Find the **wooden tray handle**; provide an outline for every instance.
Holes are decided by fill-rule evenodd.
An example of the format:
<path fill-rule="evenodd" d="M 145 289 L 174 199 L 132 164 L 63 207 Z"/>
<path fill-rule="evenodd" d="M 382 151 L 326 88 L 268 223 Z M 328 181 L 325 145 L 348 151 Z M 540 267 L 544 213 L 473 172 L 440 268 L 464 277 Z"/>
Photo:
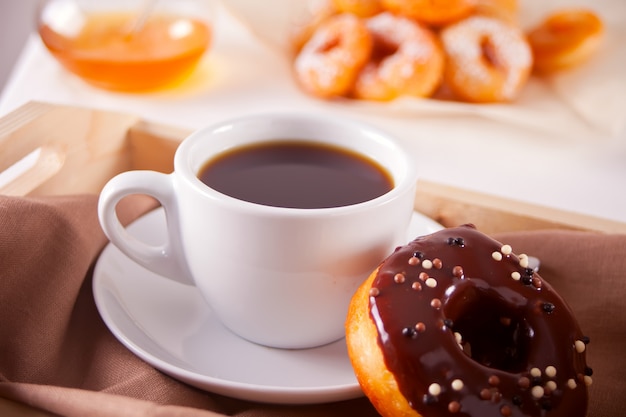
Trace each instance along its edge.
<path fill-rule="evenodd" d="M 140 169 L 171 170 L 173 153 L 180 140 L 187 135 L 187 131 L 142 122 L 137 116 L 121 113 L 33 102 L 22 107 L 0 120 L 0 194 L 11 195 L 41 195 L 89 193 L 98 193 L 106 181 L 118 173 L 130 169 Z"/>

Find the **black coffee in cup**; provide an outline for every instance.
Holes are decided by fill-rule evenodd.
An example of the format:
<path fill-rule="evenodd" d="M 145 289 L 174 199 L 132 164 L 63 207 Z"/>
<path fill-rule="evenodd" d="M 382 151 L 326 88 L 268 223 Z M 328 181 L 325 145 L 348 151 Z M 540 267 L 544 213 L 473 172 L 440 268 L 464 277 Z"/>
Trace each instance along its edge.
<path fill-rule="evenodd" d="M 210 160 L 200 169 L 198 176 L 203 183 L 224 194 L 242 200 L 268 206 L 309 209 L 347 206 L 371 200 L 390 191 L 394 185 L 390 174 L 376 162 L 368 157 L 340 147 L 316 142 L 278 140 L 244 146 L 225 152 Z"/>

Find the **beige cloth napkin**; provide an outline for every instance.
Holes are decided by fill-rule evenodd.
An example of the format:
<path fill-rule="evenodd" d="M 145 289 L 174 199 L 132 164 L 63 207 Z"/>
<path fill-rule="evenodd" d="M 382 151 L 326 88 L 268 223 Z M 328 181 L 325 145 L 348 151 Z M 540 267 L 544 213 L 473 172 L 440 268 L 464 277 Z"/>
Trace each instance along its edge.
<path fill-rule="evenodd" d="M 63 416 L 101 416 L 105 417 L 172 416 L 206 417 L 224 415 L 253 417 L 308 416 L 377 416 L 376 412 L 365 398 L 323 405 L 289 406 L 259 404 L 232 399 L 199 390 L 179 382 L 159 372 L 127 350 L 108 330 L 100 318 L 93 300 L 91 284 L 92 269 L 100 251 L 107 242 L 99 226 L 96 213 L 97 195 L 27 198 L 0 196 L 0 392 L 0 396 Z M 542 259 L 542 276 L 553 284 L 570 303 L 591 340 L 588 359 L 595 371 L 588 417 L 622 416 L 621 396 L 626 390 L 626 361 L 623 348 L 626 341 L 626 313 L 621 309 L 626 292 L 626 235 L 604 235 L 576 232 L 542 231 L 502 235 L 497 238 L 512 245 L 515 251 L 530 253 Z M 152 200 L 139 198 L 125 200 L 120 210 L 121 219 L 128 222 L 155 206 Z"/>

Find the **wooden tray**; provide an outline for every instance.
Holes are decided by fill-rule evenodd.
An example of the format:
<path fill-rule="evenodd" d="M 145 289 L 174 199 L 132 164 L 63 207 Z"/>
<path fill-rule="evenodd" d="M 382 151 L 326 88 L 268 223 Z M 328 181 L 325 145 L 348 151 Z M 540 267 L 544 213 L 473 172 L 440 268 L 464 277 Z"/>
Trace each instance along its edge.
<path fill-rule="evenodd" d="M 147 122 L 134 115 L 90 109 L 33 102 L 21 107 L 0 120 L 0 195 L 31 196 L 88 193 L 98 193 L 106 182 L 117 173 L 132 169 L 149 169 L 171 173 L 175 148 L 190 131 Z M 415 201 L 415 209 L 449 227 L 469 222 L 474 223 L 485 233 L 552 228 L 583 230 L 611 233 L 626 233 L 626 224 L 501 198 L 426 181 L 419 181 Z M 29 417 L 43 417 L 52 415 L 0 397 L 0 414 Z"/>
<path fill-rule="evenodd" d="M 178 144 L 190 132 L 183 129 L 147 122 L 134 115 L 98 110 L 33 102 L 14 111 L 0 120 L 0 190 L 0 194 L 21 196 L 32 195 L 50 195 L 84 193 L 98 193 L 109 178 L 120 172 L 133 169 L 148 169 L 171 173 L 173 162 L 173 155 Z M 553 228 L 583 230 L 611 233 L 626 233 L 626 223 L 618 222 L 535 205 L 421 180 L 418 184 L 414 208 L 448 227 L 470 222 L 486 233 Z"/>

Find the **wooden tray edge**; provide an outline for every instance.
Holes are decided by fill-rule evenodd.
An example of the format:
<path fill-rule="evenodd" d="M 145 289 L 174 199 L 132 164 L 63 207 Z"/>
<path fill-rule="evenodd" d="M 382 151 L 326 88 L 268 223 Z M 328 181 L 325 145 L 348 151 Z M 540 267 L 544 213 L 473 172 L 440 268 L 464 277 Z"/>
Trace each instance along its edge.
<path fill-rule="evenodd" d="M 0 119 L 0 172 L 31 148 L 42 147 L 60 151 L 62 161 L 38 160 L 34 169 L 26 173 L 27 180 L 18 178 L 7 186 L 0 186 L 0 194 L 21 195 L 47 195 L 81 193 L 98 193 L 106 181 L 121 171 L 133 169 L 149 169 L 169 173 L 173 168 L 173 155 L 180 141 L 189 134 L 188 130 L 147 121 L 128 114 L 99 110 L 31 102 Z M 543 229 L 585 230 L 606 233 L 626 233 L 625 223 L 518 201 L 420 179 L 417 185 L 415 209 L 448 227 L 471 222 L 486 233 Z"/>

